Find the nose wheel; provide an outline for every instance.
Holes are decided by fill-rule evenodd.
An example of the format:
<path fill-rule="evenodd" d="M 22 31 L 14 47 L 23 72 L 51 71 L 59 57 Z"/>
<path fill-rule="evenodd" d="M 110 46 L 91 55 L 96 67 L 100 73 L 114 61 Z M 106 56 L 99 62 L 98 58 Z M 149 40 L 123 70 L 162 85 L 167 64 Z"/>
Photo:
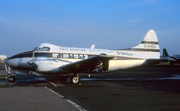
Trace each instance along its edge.
<path fill-rule="evenodd" d="M 9 76 L 0 76 L 0 79 L 5 79 L 9 81 L 10 83 L 14 83 L 16 80 L 15 76 L 11 76 L 7 75 Z"/>
<path fill-rule="evenodd" d="M 10 73 L 11 75 L 11 67 L 7 66 L 6 62 L 5 65 L 5 69 L 8 75 L 3 77 L 0 77 L 0 78 L 7 79 L 10 83 L 14 83 L 16 80 L 15 76 L 11 76 Z"/>
<path fill-rule="evenodd" d="M 16 80 L 17 79 L 13 76 L 9 76 L 8 79 L 8 80 L 10 83 L 14 83 Z"/>

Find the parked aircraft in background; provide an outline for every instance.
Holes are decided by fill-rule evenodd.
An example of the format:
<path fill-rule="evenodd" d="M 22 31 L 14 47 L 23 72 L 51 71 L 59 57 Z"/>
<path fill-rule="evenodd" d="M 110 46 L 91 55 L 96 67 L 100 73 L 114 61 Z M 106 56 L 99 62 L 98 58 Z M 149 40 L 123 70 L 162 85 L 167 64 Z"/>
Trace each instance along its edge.
<path fill-rule="evenodd" d="M 70 81 L 74 84 L 78 84 L 80 82 L 80 78 L 78 75 L 79 72 L 86 72 L 90 73 L 101 72 L 108 72 L 120 70 L 134 67 L 143 65 L 152 64 L 159 62 L 160 56 L 160 51 L 156 34 L 153 30 L 149 30 L 140 44 L 134 47 L 125 49 L 117 49 L 113 50 L 105 49 L 95 49 L 93 44 L 90 48 L 82 48 L 66 47 L 58 46 L 51 44 L 45 43 L 41 44 L 32 51 L 25 52 L 17 54 L 11 57 L 7 58 L 5 64 L 9 79 L 10 83 L 15 81 L 15 77 L 11 75 L 12 70 L 15 74 L 26 74 L 34 72 L 45 74 L 53 75 L 54 74 L 59 75 L 60 79 L 62 80 L 62 79 L 66 80 L 69 74 L 71 77 Z M 122 39 L 121 39 L 119 43 L 124 40 Z"/>
<path fill-rule="evenodd" d="M 174 66 L 174 64 L 180 64 L 180 54 L 174 54 L 174 56 L 169 56 L 168 52 L 167 51 L 165 47 L 163 50 L 163 55 L 160 57 L 163 62 L 169 62 L 171 66 Z"/>

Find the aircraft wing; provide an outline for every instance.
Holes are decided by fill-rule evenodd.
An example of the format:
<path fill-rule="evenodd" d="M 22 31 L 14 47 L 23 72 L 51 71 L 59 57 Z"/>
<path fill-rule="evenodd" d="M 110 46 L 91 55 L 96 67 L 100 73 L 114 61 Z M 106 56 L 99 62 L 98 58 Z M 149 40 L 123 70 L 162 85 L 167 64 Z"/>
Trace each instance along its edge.
<path fill-rule="evenodd" d="M 65 65 L 61 67 L 60 66 L 60 70 L 64 70 L 72 72 L 86 71 L 90 70 L 91 71 L 95 69 L 97 65 L 101 62 L 102 63 L 106 63 L 110 60 L 114 58 L 113 56 L 101 55 L 97 55 L 99 56 L 94 56 L 90 58 L 75 62 Z"/>

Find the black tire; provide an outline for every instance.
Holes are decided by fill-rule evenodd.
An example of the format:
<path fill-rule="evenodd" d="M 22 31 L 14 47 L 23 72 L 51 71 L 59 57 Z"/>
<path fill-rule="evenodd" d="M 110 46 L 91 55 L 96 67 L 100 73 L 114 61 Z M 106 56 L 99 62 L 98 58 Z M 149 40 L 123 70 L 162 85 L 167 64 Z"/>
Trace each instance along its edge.
<path fill-rule="evenodd" d="M 77 76 L 72 76 L 71 79 L 71 83 L 74 84 L 79 84 L 80 82 L 80 78 Z"/>
<path fill-rule="evenodd" d="M 8 76 L 8 80 L 10 83 L 14 83 L 16 80 L 16 78 L 14 76 L 10 76 L 9 78 Z"/>

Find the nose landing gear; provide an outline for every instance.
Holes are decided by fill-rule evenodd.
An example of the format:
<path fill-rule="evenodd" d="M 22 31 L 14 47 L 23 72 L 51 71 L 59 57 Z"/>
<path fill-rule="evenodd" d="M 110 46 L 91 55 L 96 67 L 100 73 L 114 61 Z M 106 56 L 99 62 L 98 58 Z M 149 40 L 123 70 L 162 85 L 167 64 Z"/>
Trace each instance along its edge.
<path fill-rule="evenodd" d="M 5 64 L 5 69 L 8 75 L 6 76 L 1 76 L 0 79 L 7 79 L 10 83 L 14 83 L 16 80 L 15 76 L 10 75 L 11 73 L 11 67 L 7 66 L 6 62 Z"/>
<path fill-rule="evenodd" d="M 8 76 L 8 80 L 10 83 L 14 83 L 16 80 L 15 76 Z"/>
<path fill-rule="evenodd" d="M 5 79 L 9 81 L 10 83 L 14 83 L 16 80 L 15 76 L 7 75 L 9 76 L 0 76 L 0 79 Z"/>

